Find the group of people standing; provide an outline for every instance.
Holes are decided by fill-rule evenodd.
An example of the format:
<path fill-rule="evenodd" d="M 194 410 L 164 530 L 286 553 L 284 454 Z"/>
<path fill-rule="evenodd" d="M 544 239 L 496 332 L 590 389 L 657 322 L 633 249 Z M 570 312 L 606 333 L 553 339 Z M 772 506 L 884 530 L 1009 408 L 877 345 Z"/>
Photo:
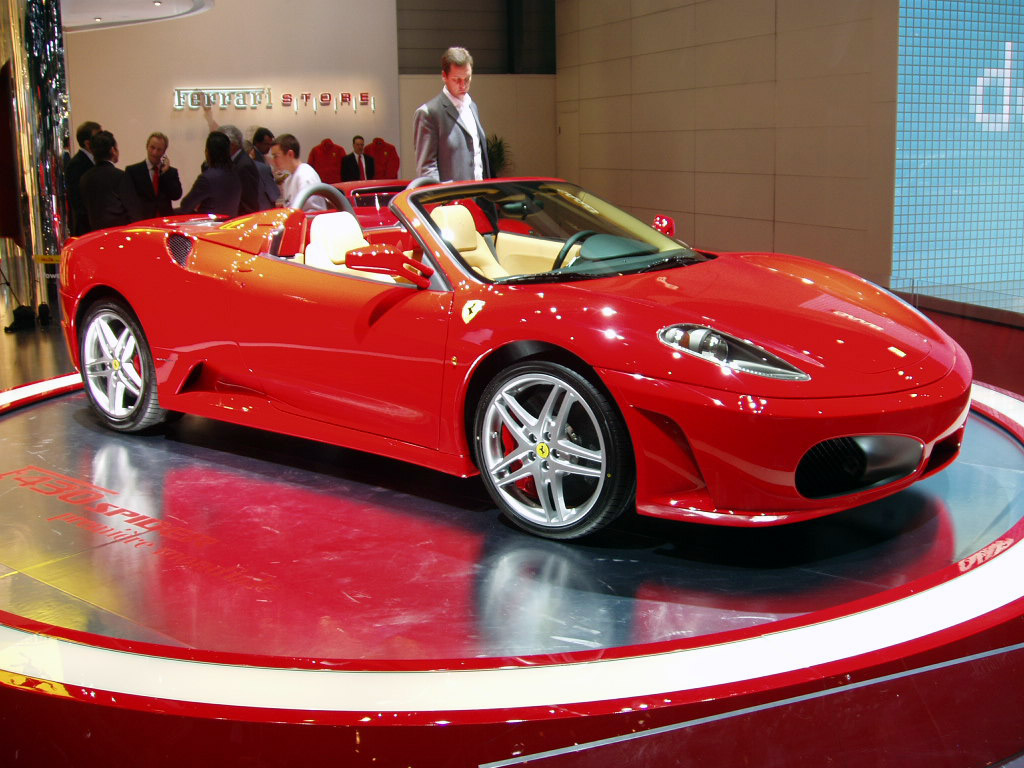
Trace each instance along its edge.
<path fill-rule="evenodd" d="M 118 170 L 119 151 L 115 137 L 92 120 L 79 126 L 75 137 L 81 149 L 65 163 L 64 171 L 71 216 L 69 231 L 74 237 L 91 231 L 174 214 L 209 213 L 233 216 L 291 204 L 303 189 L 321 181 L 313 167 L 301 160 L 299 141 L 291 134 L 274 135 L 268 128 L 257 128 L 247 147 L 238 128 L 232 125 L 213 126 L 205 142 L 205 161 L 190 190 L 184 196 L 178 170 L 171 165 L 167 153 L 169 141 L 165 133 L 153 132 L 146 140 L 146 159 Z M 465 48 L 451 47 L 441 56 L 443 91 L 415 112 L 414 131 L 417 176 L 442 181 L 490 178 L 491 173 L 488 160 L 486 138 L 476 105 L 469 95 L 474 60 Z M 372 158 L 363 155 L 364 138 L 356 135 L 344 172 L 346 178 L 373 178 Z M 327 206 L 321 197 L 313 196 L 303 206 L 308 210 L 322 210 Z"/>
<path fill-rule="evenodd" d="M 115 137 L 95 122 L 89 121 L 79 126 L 75 134 L 80 150 L 65 163 L 64 173 L 71 218 L 69 229 L 73 237 L 95 230 L 173 214 L 212 213 L 232 216 L 275 207 L 279 202 L 280 192 L 276 178 L 265 157 L 277 139 L 269 129 L 257 128 L 250 147 L 244 146 L 241 132 L 233 125 L 220 126 L 208 135 L 205 145 L 205 161 L 190 190 L 184 195 L 178 170 L 171 165 L 167 152 L 170 140 L 162 132 L 153 132 L 147 139 L 145 160 L 118 169 L 119 151 Z"/>
<path fill-rule="evenodd" d="M 123 171 L 116 167 L 120 153 L 114 136 L 91 120 L 78 127 L 75 135 L 81 150 L 65 163 L 64 172 L 71 213 L 70 234 L 76 237 L 91 231 L 169 215 L 198 213 L 237 216 L 291 204 L 302 190 L 321 181 L 315 170 L 301 159 L 301 147 L 295 136 L 289 133 L 276 136 L 266 127 L 256 128 L 250 144 L 245 144 L 240 130 L 234 125 L 217 125 L 206 138 L 204 163 L 190 190 L 184 196 L 178 170 L 171 165 L 167 153 L 169 141 L 165 134 L 155 131 L 146 140 L 146 160 L 127 166 Z M 355 136 L 353 153 L 347 157 L 358 163 L 362 156 L 363 137 Z M 307 210 L 323 210 L 327 205 L 321 197 L 313 197 L 303 207 Z M 369 174 L 363 178 L 372 178 L 372 160 L 366 157 Z"/>

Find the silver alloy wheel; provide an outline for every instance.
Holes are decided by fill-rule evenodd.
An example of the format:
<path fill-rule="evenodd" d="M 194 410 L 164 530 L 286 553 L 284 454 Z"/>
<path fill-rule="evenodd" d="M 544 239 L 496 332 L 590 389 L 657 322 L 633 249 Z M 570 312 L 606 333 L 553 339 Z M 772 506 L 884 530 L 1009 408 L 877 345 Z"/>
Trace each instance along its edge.
<path fill-rule="evenodd" d="M 557 376 L 532 371 L 510 378 L 491 396 L 479 427 L 482 466 L 504 502 L 513 513 L 530 523 L 548 529 L 570 526 L 584 518 L 599 500 L 607 475 L 606 447 L 600 423 L 584 396 L 571 385 Z"/>
<path fill-rule="evenodd" d="M 82 347 L 82 366 L 83 376 L 93 401 L 106 415 L 115 420 L 127 419 L 139 406 L 145 391 L 141 358 L 135 333 L 119 313 L 105 309 L 92 317 L 88 324 Z"/>

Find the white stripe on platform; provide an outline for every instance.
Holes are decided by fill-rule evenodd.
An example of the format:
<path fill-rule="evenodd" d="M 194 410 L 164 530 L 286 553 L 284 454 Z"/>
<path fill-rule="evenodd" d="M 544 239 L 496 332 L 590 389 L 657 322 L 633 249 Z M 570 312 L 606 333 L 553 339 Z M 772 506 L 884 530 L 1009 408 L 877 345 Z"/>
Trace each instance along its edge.
<path fill-rule="evenodd" d="M 399 671 L 297 670 L 177 660 L 102 649 L 0 626 L 0 670 L 71 685 L 136 696 L 219 705 L 310 711 L 417 712 L 502 709 L 564 705 L 582 702 L 652 697 L 767 677 L 851 658 L 901 644 L 969 622 L 1024 597 L 1024 546 L 1012 546 L 998 556 L 947 582 L 856 614 L 727 643 L 623 658 L 576 663 L 448 671 Z M 1019 400 L 976 386 L 975 398 L 1023 423 L 1024 409 Z"/>

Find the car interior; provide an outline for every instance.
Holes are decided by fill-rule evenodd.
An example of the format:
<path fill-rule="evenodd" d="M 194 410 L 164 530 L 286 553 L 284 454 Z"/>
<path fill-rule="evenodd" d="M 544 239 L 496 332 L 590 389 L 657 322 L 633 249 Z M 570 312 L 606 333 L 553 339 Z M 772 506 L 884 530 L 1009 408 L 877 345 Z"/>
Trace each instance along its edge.
<path fill-rule="evenodd" d="M 654 232 L 640 222 L 592 197 L 579 197 L 584 193 L 561 185 L 531 185 L 500 184 L 481 188 L 455 188 L 433 191 L 418 196 L 415 202 L 453 257 L 467 269 L 487 281 L 517 280 L 546 275 L 613 274 L 615 270 L 639 266 L 687 246 Z M 416 236 L 398 221 L 382 224 L 378 218 L 361 222 L 358 212 L 334 211 L 310 214 L 297 210 L 280 212 L 278 218 L 263 225 L 269 228 L 263 252 L 317 269 L 383 282 L 406 283 L 405 279 L 368 271 L 372 265 L 357 269 L 345 263 L 348 251 L 389 245 L 415 261 L 423 261 L 423 247 Z"/>

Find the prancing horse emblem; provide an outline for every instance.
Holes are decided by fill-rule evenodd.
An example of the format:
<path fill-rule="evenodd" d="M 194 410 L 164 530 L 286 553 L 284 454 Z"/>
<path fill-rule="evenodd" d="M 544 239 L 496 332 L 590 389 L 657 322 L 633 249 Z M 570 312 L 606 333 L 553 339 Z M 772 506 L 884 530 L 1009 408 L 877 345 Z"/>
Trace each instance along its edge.
<path fill-rule="evenodd" d="M 472 321 L 477 314 L 482 310 L 486 302 L 479 300 L 471 300 L 464 305 L 462 309 L 461 315 L 463 322 L 467 324 Z"/>

